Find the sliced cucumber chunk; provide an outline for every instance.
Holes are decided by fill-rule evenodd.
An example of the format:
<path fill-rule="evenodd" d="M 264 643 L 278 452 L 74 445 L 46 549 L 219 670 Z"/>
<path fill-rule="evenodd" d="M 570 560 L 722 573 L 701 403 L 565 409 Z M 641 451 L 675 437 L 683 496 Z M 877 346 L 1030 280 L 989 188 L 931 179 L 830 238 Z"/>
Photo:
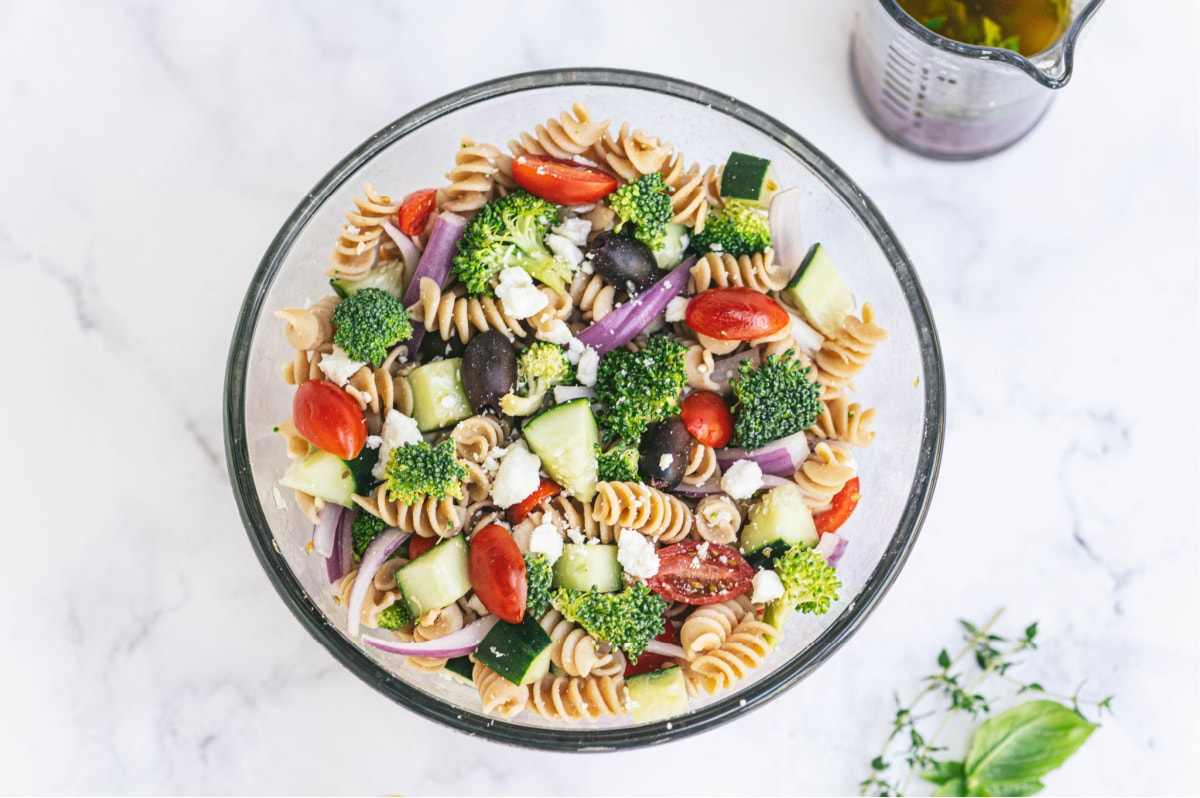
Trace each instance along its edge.
<path fill-rule="evenodd" d="M 832 260 L 820 243 L 815 243 L 807 252 L 792 279 L 784 290 L 807 321 L 825 337 L 830 338 L 837 334 L 846 316 L 854 312 L 855 304 L 853 296 L 845 284 Z"/>
<path fill-rule="evenodd" d="M 413 618 L 418 619 L 427 611 L 448 606 L 467 594 L 471 588 L 468 566 L 468 546 L 462 534 L 441 542 L 400 568 L 395 575 L 397 584 Z"/>
<path fill-rule="evenodd" d="M 662 244 L 656 249 L 652 250 L 656 263 L 661 270 L 669 270 L 682 262 L 690 240 L 690 229 L 682 224 L 674 222 L 667 225 L 666 235 Z"/>
<path fill-rule="evenodd" d="M 473 673 L 474 665 L 469 656 L 462 656 L 448 659 L 445 664 L 444 670 L 452 676 L 456 680 L 469 685 L 473 683 Z"/>
<path fill-rule="evenodd" d="M 689 711 L 689 705 L 685 680 L 680 666 L 672 666 L 661 670 L 648 672 L 627 677 L 626 682 L 634 721 L 640 723 L 651 722 L 677 716 Z"/>
<path fill-rule="evenodd" d="M 529 420 L 523 428 L 523 434 L 530 450 L 540 458 L 543 467 L 551 478 L 564 488 L 566 492 L 582 501 L 591 501 L 595 495 L 598 479 L 596 450 L 599 440 L 598 428 L 588 399 L 582 398 L 556 405 Z"/>
<path fill-rule="evenodd" d="M 733 152 L 730 156 L 722 172 L 720 194 L 724 198 L 741 200 L 766 208 L 779 187 L 769 160 L 743 153 Z"/>
<path fill-rule="evenodd" d="M 413 394 L 413 416 L 422 432 L 442 429 L 472 415 L 472 410 L 464 391 L 461 376 L 462 358 L 453 358 L 426 364 L 412 371 L 407 378 Z"/>
<path fill-rule="evenodd" d="M 769 602 L 765 607 L 763 614 L 763 622 L 768 624 L 781 631 L 794 608 L 782 598 Z"/>
<path fill-rule="evenodd" d="M 405 289 L 404 279 L 405 275 L 405 263 L 400 259 L 381 262 L 369 271 L 367 275 L 358 280 L 336 279 L 330 280 L 330 285 L 338 295 L 344 298 L 354 294 L 365 288 L 377 288 L 391 294 L 396 300 L 401 300 Z"/>
<path fill-rule="evenodd" d="M 513 684 L 522 685 L 537 681 L 548 673 L 551 660 L 551 639 L 537 620 L 527 614 L 518 625 L 501 621 L 495 624 L 479 644 L 474 655 L 477 660 Z"/>
<path fill-rule="evenodd" d="M 778 557 L 788 548 L 795 545 L 815 546 L 819 539 L 812 517 L 811 511 L 803 501 L 803 495 L 797 485 L 785 484 L 769 490 L 749 511 L 749 519 L 740 536 L 739 543 L 741 551 L 752 564 L 758 565 L 767 563 L 773 557 Z"/>
<path fill-rule="evenodd" d="M 553 565 L 552 587 L 558 587 L 586 591 L 594 587 L 600 592 L 616 592 L 622 589 L 622 568 L 618 561 L 618 546 L 614 544 L 564 544 L 562 556 Z"/>
<path fill-rule="evenodd" d="M 354 506 L 351 496 L 357 492 L 357 485 L 354 471 L 345 461 L 326 451 L 314 448 L 305 456 L 292 462 L 280 480 L 280 485 L 299 490 L 329 502 L 347 507 Z"/>

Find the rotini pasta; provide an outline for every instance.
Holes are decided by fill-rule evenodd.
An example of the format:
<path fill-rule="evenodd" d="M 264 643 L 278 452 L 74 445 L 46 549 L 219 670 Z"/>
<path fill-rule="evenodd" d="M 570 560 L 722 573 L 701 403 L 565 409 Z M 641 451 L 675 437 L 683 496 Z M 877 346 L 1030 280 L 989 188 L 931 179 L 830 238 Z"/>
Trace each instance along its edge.
<path fill-rule="evenodd" d="M 468 297 L 464 287 L 458 284 L 448 291 L 441 290 L 435 281 L 423 276 L 419 282 L 420 299 L 410 310 L 413 319 L 421 323 L 431 332 L 436 331 L 444 341 L 456 336 L 465 344 L 476 333 L 495 329 L 511 337 L 520 337 L 527 334 L 521 322 L 505 313 L 502 302 L 494 297 Z"/>
<path fill-rule="evenodd" d="M 815 511 L 827 508 L 834 497 L 856 473 L 856 464 L 849 449 L 823 442 L 817 444 L 815 448 L 795 472 L 794 478 L 804 496 L 805 503 Z"/>
<path fill-rule="evenodd" d="M 606 526 L 632 529 L 663 543 L 674 543 L 688 536 L 693 526 L 692 510 L 678 498 L 640 483 L 626 482 L 599 482 L 593 506 L 594 515 Z"/>
<path fill-rule="evenodd" d="M 382 224 L 387 218 L 396 215 L 401 203 L 386 195 L 378 194 L 369 183 L 364 190 L 364 196 L 355 198 L 355 209 L 346 213 L 347 223 L 341 227 L 338 239 L 331 257 L 331 265 L 324 271 L 330 278 L 355 280 L 363 278 L 379 260 L 394 259 L 398 253 L 394 246 L 383 234 Z"/>
<path fill-rule="evenodd" d="M 732 630 L 719 647 L 704 652 L 694 659 L 685 661 L 681 665 L 689 696 L 696 697 L 702 691 L 709 694 L 728 689 L 737 681 L 745 678 L 749 671 L 761 664 L 782 634 L 773 627 L 757 620 L 751 615 L 746 615 Z"/>
<path fill-rule="evenodd" d="M 455 165 L 445 176 L 451 182 L 443 191 L 445 198 L 441 204 L 441 209 L 469 216 L 493 198 L 495 178 L 500 150 L 492 145 L 478 144 L 470 137 L 464 136 L 455 155 Z"/>
<path fill-rule="evenodd" d="M 887 332 L 874 322 L 874 313 L 871 305 L 867 303 L 862 306 L 861 318 L 850 315 L 844 320 L 843 326 L 836 337 L 826 340 L 815 354 L 813 359 L 818 371 L 817 380 L 827 387 L 826 398 L 844 395 L 846 390 L 853 388 L 852 380 L 866 365 L 878 344 L 887 339 Z"/>
<path fill-rule="evenodd" d="M 721 167 L 711 165 L 702 172 L 698 164 L 685 168 L 683 154 L 677 152 L 663 171 L 664 182 L 670 186 L 673 216 L 672 221 L 692 228 L 697 233 L 703 231 L 709 210 L 722 207 L 720 194 Z"/>
<path fill-rule="evenodd" d="M 549 675 L 530 686 L 530 697 L 527 708 L 532 714 L 551 720 L 574 722 L 582 720 L 595 721 L 605 716 L 624 715 L 628 710 L 628 695 L 622 676 L 602 676 L 574 677 Z"/>
<path fill-rule="evenodd" d="M 584 104 L 576 102 L 569 112 L 563 111 L 557 119 L 548 119 L 544 125 L 537 125 L 533 133 L 521 133 L 518 139 L 509 142 L 509 148 L 513 155 L 525 154 L 548 155 L 566 160 L 584 154 L 599 143 L 606 134 L 610 120 L 595 121 Z"/>
<path fill-rule="evenodd" d="M 336 295 L 328 295 L 306 308 L 289 308 L 276 311 L 274 315 L 288 323 L 284 334 L 287 341 L 295 350 L 311 350 L 333 341 L 333 331 L 332 316 L 335 309 L 342 299 Z"/>
<path fill-rule="evenodd" d="M 386 485 L 381 484 L 367 496 L 354 495 L 353 500 L 360 508 L 384 521 L 390 526 L 425 537 L 451 537 L 461 531 L 466 521 L 466 509 L 449 497 L 439 500 L 431 496 L 413 504 L 398 503 L 388 498 Z"/>
<path fill-rule="evenodd" d="M 850 401 L 843 396 L 824 401 L 824 411 L 817 419 L 810 431 L 818 437 L 861 447 L 873 445 L 874 431 L 869 429 L 878 414 L 875 408 L 864 409 L 860 403 Z"/>
<path fill-rule="evenodd" d="M 551 639 L 551 662 L 569 676 L 613 676 L 624 672 L 625 662 L 619 652 L 605 651 L 604 646 L 583 629 L 565 618 L 557 610 L 551 609 L 544 614 L 539 622 Z"/>
<path fill-rule="evenodd" d="M 413 630 L 414 642 L 426 642 L 444 637 L 463 628 L 465 623 L 464 612 L 456 603 L 445 607 L 429 610 L 418 621 Z M 443 668 L 447 660 L 443 658 L 418 656 L 410 656 L 406 658 L 407 664 L 417 670 L 425 672 L 435 672 Z"/>
<path fill-rule="evenodd" d="M 722 646 L 735 628 L 751 609 L 748 597 L 744 595 L 722 602 L 697 607 L 683 623 L 679 631 L 679 642 L 689 660 L 695 659 L 699 654 Z"/>
<path fill-rule="evenodd" d="M 690 457 L 683 478 L 685 484 L 698 486 L 703 484 L 711 479 L 720 477 L 720 469 L 714 449 L 694 441 L 691 446 Z"/>
<path fill-rule="evenodd" d="M 574 276 L 568 290 L 573 306 L 581 312 L 584 321 L 599 321 L 612 312 L 617 300 L 617 289 L 608 284 L 598 274 L 589 274 L 580 269 Z"/>
<path fill-rule="evenodd" d="M 629 123 L 623 123 L 616 137 L 606 134 L 598 139 L 588 152 L 590 158 L 605 167 L 624 180 L 633 180 L 642 175 L 662 171 L 673 152 L 672 146 L 663 142 L 658 138 L 651 136 L 642 130 L 630 131 Z"/>
<path fill-rule="evenodd" d="M 694 511 L 695 524 L 694 535 L 700 539 L 719 544 L 729 545 L 735 542 L 742 523 L 742 514 L 736 503 L 725 494 L 716 494 L 705 497 L 698 502 Z"/>
<path fill-rule="evenodd" d="M 489 454 L 506 439 L 508 432 L 507 426 L 497 416 L 487 415 L 476 415 L 459 422 L 452 430 L 450 436 L 455 442 L 457 457 L 464 462 L 483 464 Z"/>
<path fill-rule="evenodd" d="M 488 714 L 504 717 L 513 717 L 525 709 L 528 702 L 530 690 L 527 686 L 513 684 L 481 663 L 475 661 L 472 673 L 472 680 L 479 694 L 484 712 Z"/>
<path fill-rule="evenodd" d="M 709 252 L 697 260 L 690 270 L 692 292 L 697 293 L 712 287 L 736 286 L 752 288 L 760 292 L 777 291 L 785 287 L 790 276 L 786 268 L 775 262 L 773 250 L 768 249 L 765 253 L 758 253 L 736 257 L 725 253 Z"/>

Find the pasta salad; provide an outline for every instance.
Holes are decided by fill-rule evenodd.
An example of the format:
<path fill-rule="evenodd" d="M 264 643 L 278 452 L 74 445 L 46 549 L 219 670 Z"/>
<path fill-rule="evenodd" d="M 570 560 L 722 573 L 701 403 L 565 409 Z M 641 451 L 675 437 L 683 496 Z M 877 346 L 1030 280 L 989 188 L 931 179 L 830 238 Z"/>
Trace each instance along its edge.
<path fill-rule="evenodd" d="M 828 251 L 819 242 L 803 250 L 795 223 L 799 192 L 780 188 L 768 159 L 734 151 L 723 164 L 690 164 L 676 147 L 639 129 L 596 119 L 579 103 L 500 148 L 463 137 L 444 186 L 386 195 L 369 184 L 348 211 L 325 272 L 333 292 L 313 303 L 277 311 L 295 355 L 281 370 L 295 390 L 292 416 L 277 426 L 292 462 L 281 479 L 314 527 L 310 550 L 326 560 L 332 593 L 346 612 L 347 633 L 362 644 L 402 657 L 407 668 L 450 675 L 475 685 L 484 713 L 572 722 L 625 715 L 644 723 L 685 713 L 691 699 L 728 690 L 771 654 L 791 613 L 825 613 L 838 598 L 837 563 L 847 543 L 837 532 L 860 500 L 855 449 L 871 445 L 876 411 L 853 400 L 854 380 L 886 336 L 868 304 L 858 307 Z"/>

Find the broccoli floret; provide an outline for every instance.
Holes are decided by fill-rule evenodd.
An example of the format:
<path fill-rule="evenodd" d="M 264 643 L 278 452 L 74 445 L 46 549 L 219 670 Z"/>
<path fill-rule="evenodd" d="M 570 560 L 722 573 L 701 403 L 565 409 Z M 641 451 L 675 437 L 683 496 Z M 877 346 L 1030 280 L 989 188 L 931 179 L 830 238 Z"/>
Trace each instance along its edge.
<path fill-rule="evenodd" d="M 440 500 L 448 496 L 458 499 L 462 499 L 462 481 L 467 477 L 467 470 L 456 460 L 454 440 L 448 439 L 435 447 L 423 442 L 402 445 L 392 449 L 386 466 L 384 480 L 390 500 L 410 505 L 430 495 Z"/>
<path fill-rule="evenodd" d="M 766 214 L 760 209 L 745 203 L 731 200 L 718 212 L 708 216 L 702 231 L 693 234 L 690 245 L 692 251 L 702 255 L 710 251 L 719 251 L 735 256 L 763 252 L 771 246 L 771 238 Z"/>
<path fill-rule="evenodd" d="M 407 312 L 401 303 L 386 291 L 376 288 L 364 288 L 341 302 L 333 311 L 332 320 L 335 326 L 334 343 L 340 347 L 355 361 L 367 363 L 377 367 L 385 358 L 390 347 L 412 337 L 413 331 Z"/>
<path fill-rule="evenodd" d="M 652 249 L 657 249 L 663 245 L 668 225 L 673 217 L 670 189 L 664 182 L 661 172 L 654 172 L 622 185 L 608 197 L 609 206 L 621 220 L 615 229 L 619 232 L 626 223 L 635 226 L 634 236 L 645 243 Z"/>
<path fill-rule="evenodd" d="M 650 640 L 663 632 L 666 624 L 662 615 L 667 606 L 666 602 L 645 585 L 640 583 L 616 593 L 600 593 L 593 587 L 588 591 L 559 588 L 553 593 L 552 604 L 569 620 L 579 624 L 596 639 L 606 641 L 619 648 L 636 663 L 636 655 L 642 652 Z"/>
<path fill-rule="evenodd" d="M 492 285 L 502 268 L 520 267 L 536 279 L 559 292 L 563 291 L 565 281 L 571 278 L 569 265 L 556 259 L 543 243 L 551 223 L 557 218 L 554 204 L 523 191 L 518 191 L 483 205 L 468 224 L 458 247 L 458 253 L 453 260 L 453 270 L 472 295 L 493 295 Z"/>
<path fill-rule="evenodd" d="M 753 449 L 775 440 L 809 428 L 824 409 L 819 397 L 820 386 L 809 378 L 810 368 L 801 366 L 790 350 L 783 355 L 770 355 L 760 366 L 747 359 L 739 365 L 740 378 L 731 381 L 736 400 L 732 409 L 735 417 L 734 437 L 738 444 L 748 449 Z"/>
<path fill-rule="evenodd" d="M 523 556 L 526 565 L 527 599 L 526 604 L 527 612 L 536 618 L 540 618 L 549 606 L 551 599 L 552 565 L 543 553 L 528 553 Z"/>
<path fill-rule="evenodd" d="M 563 349 L 554 343 L 535 341 L 521 353 L 518 359 L 518 390 L 501 397 L 500 404 L 502 412 L 510 416 L 527 416 L 537 411 L 542 403 L 545 395 L 553 386 L 572 382 L 575 378 L 575 372 Z"/>
<path fill-rule="evenodd" d="M 354 520 L 351 527 L 352 545 L 355 560 L 360 561 L 362 556 L 371 543 L 387 526 L 386 522 L 364 511 L 359 511 Z"/>
<path fill-rule="evenodd" d="M 638 471 L 640 454 L 636 446 L 622 444 L 618 444 L 606 451 L 601 450 L 597 446 L 598 460 L 598 477 L 599 481 L 616 482 L 641 482 Z"/>
<path fill-rule="evenodd" d="M 414 620 L 402 599 L 383 610 L 377 615 L 376 622 L 379 628 L 392 631 L 398 630 L 414 622 Z"/>
<path fill-rule="evenodd" d="M 803 545 L 797 545 L 790 548 L 780 557 L 774 559 L 774 569 L 784 586 L 785 594 L 779 600 L 799 612 L 817 614 L 825 614 L 829 609 L 832 601 L 836 601 L 841 584 L 834 569 L 821 554 Z"/>
<path fill-rule="evenodd" d="M 643 432 L 653 423 L 664 420 L 677 411 L 679 395 L 686 382 L 685 356 L 687 349 L 682 342 L 666 336 L 649 337 L 646 347 L 638 352 L 616 349 L 604 355 L 599 362 L 595 392 L 602 409 L 599 418 L 606 442 L 618 438 L 631 444 L 639 440 Z"/>

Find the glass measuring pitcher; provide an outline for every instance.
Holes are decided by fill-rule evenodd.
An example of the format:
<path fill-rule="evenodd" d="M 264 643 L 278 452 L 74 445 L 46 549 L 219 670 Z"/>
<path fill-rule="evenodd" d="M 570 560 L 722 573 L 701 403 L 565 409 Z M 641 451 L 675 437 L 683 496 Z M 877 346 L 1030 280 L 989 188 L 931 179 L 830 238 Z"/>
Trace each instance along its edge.
<path fill-rule="evenodd" d="M 858 97 L 869 117 L 885 134 L 902 145 L 921 154 L 944 159 L 970 159 L 992 154 L 1014 143 L 1031 130 L 1049 107 L 1055 91 L 1071 78 L 1073 51 L 1080 32 L 1104 0 L 1075 0 L 1070 6 L 1070 21 L 1064 33 L 1046 49 L 1028 58 L 1003 48 L 968 45 L 939 35 L 910 17 L 894 0 L 861 0 L 851 47 L 852 73 Z"/>

